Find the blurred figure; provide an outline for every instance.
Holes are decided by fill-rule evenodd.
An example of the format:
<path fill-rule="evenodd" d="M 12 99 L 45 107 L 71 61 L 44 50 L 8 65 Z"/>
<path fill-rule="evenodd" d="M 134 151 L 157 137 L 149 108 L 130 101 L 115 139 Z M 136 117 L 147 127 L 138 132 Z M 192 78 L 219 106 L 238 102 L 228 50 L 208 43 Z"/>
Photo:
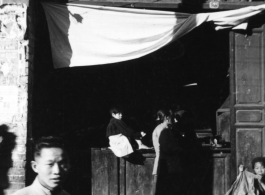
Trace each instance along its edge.
<path fill-rule="evenodd" d="M 16 137 L 14 133 L 8 132 L 9 128 L 7 125 L 0 125 L 0 195 L 2 195 L 4 194 L 4 190 L 8 188 L 9 187 L 8 172 L 10 168 L 11 168 L 13 163 L 12 160 L 12 151 L 15 147 L 16 143 Z"/>

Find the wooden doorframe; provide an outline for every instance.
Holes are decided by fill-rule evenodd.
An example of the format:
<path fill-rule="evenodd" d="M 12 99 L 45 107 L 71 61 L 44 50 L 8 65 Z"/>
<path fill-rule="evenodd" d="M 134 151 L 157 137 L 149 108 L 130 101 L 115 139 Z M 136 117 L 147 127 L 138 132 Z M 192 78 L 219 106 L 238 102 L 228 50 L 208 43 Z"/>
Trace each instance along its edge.
<path fill-rule="evenodd" d="M 265 65 L 264 61 L 265 55 L 265 25 L 258 28 L 254 28 L 252 34 L 248 36 L 233 32 L 230 33 L 230 94 L 231 98 L 230 111 L 230 117 L 231 125 L 230 123 L 231 155 L 231 181 L 236 179 L 239 163 L 244 163 L 249 169 L 251 172 L 251 160 L 255 157 L 264 156 L 265 152 L 264 144 L 265 138 L 265 133 L 264 129 L 265 125 L 264 116 L 264 107 L 265 103 L 264 94 L 264 87 L 265 85 L 264 80 L 265 74 L 264 69 Z M 251 152 L 247 151 L 248 145 L 252 146 Z"/>

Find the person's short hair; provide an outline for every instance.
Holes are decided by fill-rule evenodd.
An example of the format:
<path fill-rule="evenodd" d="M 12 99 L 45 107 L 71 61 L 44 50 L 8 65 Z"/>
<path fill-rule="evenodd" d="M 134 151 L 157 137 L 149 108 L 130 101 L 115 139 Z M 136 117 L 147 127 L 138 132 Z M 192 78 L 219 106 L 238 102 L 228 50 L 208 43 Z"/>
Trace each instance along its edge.
<path fill-rule="evenodd" d="M 257 157 L 253 159 L 252 162 L 252 168 L 254 169 L 255 164 L 259 162 L 260 163 L 265 167 L 265 157 Z"/>
<path fill-rule="evenodd" d="M 122 109 L 116 106 L 115 107 L 111 107 L 110 110 L 110 114 L 112 115 L 113 114 L 122 113 Z"/>
<path fill-rule="evenodd" d="M 64 150 L 65 152 L 65 144 L 63 140 L 61 139 L 63 138 L 52 136 L 48 136 L 46 137 L 42 137 L 36 141 L 34 149 L 34 158 L 35 158 L 41 155 L 41 150 L 44 148 L 60 148 Z"/>

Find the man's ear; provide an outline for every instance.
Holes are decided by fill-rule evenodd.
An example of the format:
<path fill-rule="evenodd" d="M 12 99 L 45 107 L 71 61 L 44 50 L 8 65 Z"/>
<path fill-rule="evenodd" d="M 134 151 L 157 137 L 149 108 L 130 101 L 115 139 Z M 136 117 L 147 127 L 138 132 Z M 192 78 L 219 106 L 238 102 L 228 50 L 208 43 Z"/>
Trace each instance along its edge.
<path fill-rule="evenodd" d="M 34 172 L 38 173 L 37 166 L 37 165 L 36 161 L 31 161 L 31 165 Z"/>

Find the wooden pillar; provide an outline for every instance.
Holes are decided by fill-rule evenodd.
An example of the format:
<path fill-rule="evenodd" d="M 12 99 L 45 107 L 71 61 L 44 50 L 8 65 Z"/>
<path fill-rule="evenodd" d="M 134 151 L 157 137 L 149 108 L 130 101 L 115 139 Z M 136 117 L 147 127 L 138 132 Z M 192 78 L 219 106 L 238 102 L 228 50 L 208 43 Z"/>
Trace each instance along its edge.
<path fill-rule="evenodd" d="M 264 101 L 264 54 L 265 56 L 264 45 L 265 36 L 264 34 L 265 30 L 264 25 L 253 29 L 252 34 L 248 36 L 244 34 L 234 33 L 230 34 L 230 67 L 231 107 L 231 146 L 232 154 L 231 158 L 232 166 L 231 178 L 232 182 L 236 178 L 238 166 L 240 164 L 244 164 L 251 172 L 251 160 L 255 157 L 260 156 L 264 156 L 265 152 L 264 107 L 265 102 Z"/>

